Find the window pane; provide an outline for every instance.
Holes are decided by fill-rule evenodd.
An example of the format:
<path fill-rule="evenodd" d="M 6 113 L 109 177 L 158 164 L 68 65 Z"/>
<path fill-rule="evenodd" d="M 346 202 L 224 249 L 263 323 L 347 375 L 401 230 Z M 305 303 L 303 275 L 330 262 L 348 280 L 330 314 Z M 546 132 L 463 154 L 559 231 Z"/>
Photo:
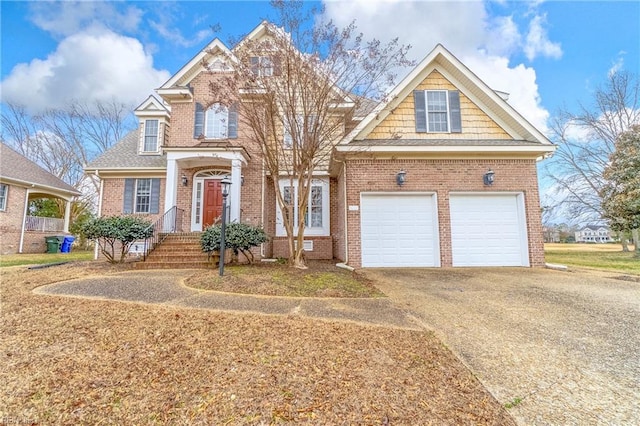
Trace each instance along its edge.
<path fill-rule="evenodd" d="M 205 121 L 205 138 L 222 139 L 227 137 L 228 113 L 228 108 L 219 104 L 215 104 L 206 112 Z"/>
<path fill-rule="evenodd" d="M 157 143 L 158 141 L 158 120 L 145 120 L 145 135 L 143 151 L 146 152 L 156 152 L 158 149 Z"/>
<path fill-rule="evenodd" d="M 0 210 L 6 210 L 7 198 L 8 186 L 5 184 L 0 184 Z"/>
<path fill-rule="evenodd" d="M 151 179 L 137 179 L 136 190 L 136 200 L 135 213 L 149 213 L 150 209 L 151 187 Z"/>
<path fill-rule="evenodd" d="M 428 130 L 431 132 L 448 132 L 447 96 L 447 91 L 427 91 L 427 104 Z"/>
<path fill-rule="evenodd" d="M 287 186 L 283 187 L 283 193 L 282 193 L 285 205 L 286 206 L 291 206 L 293 202 L 293 187 L 291 186 Z M 283 214 L 285 221 L 289 221 L 289 214 L 290 208 L 285 207 Z M 295 206 L 292 207 L 295 209 Z"/>
<path fill-rule="evenodd" d="M 311 191 L 309 204 L 308 211 L 310 211 L 310 215 L 307 215 L 306 222 L 306 226 L 315 227 L 323 227 L 322 214 L 322 186 L 312 186 Z"/>

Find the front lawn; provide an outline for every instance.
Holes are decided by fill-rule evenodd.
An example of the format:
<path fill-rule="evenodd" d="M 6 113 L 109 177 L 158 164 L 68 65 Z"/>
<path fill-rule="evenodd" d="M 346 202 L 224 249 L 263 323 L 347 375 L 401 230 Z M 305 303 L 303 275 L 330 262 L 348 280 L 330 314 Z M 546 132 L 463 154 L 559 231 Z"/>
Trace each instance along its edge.
<path fill-rule="evenodd" d="M 545 244 L 545 258 L 546 262 L 556 264 L 561 264 L 569 266 L 593 268 L 629 274 L 635 274 L 640 275 L 640 259 L 635 257 L 633 252 L 622 252 L 622 245 L 616 244 Z M 629 249 L 633 249 L 632 245 Z"/>
<path fill-rule="evenodd" d="M 30 424 L 213 424 L 217 425 L 300 424 L 366 424 L 417 425 L 435 424 L 514 425 L 506 411 L 432 332 L 381 327 L 300 317 L 231 313 L 156 305 L 36 295 L 30 290 L 44 284 L 99 274 L 103 276 L 121 270 L 92 261 L 41 269 L 7 268 L 2 271 L 2 297 L 0 345 L 0 417 Z"/>
<path fill-rule="evenodd" d="M 0 267 L 4 267 L 24 265 L 40 265 L 64 262 L 77 261 L 92 260 L 94 255 L 93 251 L 72 250 L 70 253 L 42 253 L 22 254 L 0 255 Z"/>

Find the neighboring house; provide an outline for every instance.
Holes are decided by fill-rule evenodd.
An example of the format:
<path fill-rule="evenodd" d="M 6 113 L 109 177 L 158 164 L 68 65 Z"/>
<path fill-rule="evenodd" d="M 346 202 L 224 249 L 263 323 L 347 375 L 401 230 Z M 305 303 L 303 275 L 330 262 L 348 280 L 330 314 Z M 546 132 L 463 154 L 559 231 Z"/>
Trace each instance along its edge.
<path fill-rule="evenodd" d="M 19 253 L 40 253 L 46 251 L 45 236 L 59 236 L 68 233 L 71 202 L 74 196 L 82 195 L 75 189 L 3 143 L 0 144 L 0 253 L 4 254 Z M 28 208 L 30 200 L 42 198 L 55 198 L 64 200 L 66 204 L 64 219 L 37 217 L 29 215 Z"/>
<path fill-rule="evenodd" d="M 505 102 L 505 94 L 492 90 L 440 44 L 392 91 L 389 101 L 363 111 L 344 111 L 345 133 L 336 143 L 328 168 L 317 171 L 310 194 L 310 220 L 305 232 L 305 252 L 307 259 L 337 259 L 354 267 L 473 266 L 544 266 L 544 258 L 536 163 L 555 149 L 548 139 Z M 225 70 L 233 51 L 215 39 L 156 91 L 163 101 L 151 96 L 135 110 L 140 127 L 84 168 L 101 179 L 101 215 L 139 214 L 155 221 L 168 211 L 182 212 L 182 231 L 200 232 L 221 216 L 220 178 L 231 176 L 229 219 L 263 226 L 272 239 L 259 250 L 262 257 L 288 257 L 288 248 L 271 178 L 263 170 L 260 150 L 249 143 L 248 132 L 238 118 L 243 110 L 216 106 L 204 111 L 202 105 L 214 103 L 208 88 L 213 73 L 205 68 Z M 265 35 L 265 22 L 246 37 L 255 39 Z M 296 198 L 297 189 L 288 187 L 285 196 Z"/>
<path fill-rule="evenodd" d="M 575 232 L 575 238 L 577 243 L 605 243 L 612 242 L 613 240 L 610 229 L 607 227 L 596 225 L 588 225 Z"/>

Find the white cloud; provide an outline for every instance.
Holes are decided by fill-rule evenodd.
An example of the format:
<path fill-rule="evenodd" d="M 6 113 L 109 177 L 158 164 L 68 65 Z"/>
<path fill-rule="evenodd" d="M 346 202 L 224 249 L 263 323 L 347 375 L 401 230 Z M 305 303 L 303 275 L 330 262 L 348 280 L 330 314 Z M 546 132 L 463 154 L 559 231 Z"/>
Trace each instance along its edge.
<path fill-rule="evenodd" d="M 607 76 L 611 77 L 617 73 L 624 68 L 624 56 L 627 52 L 622 51 L 620 52 L 619 52 L 617 60 L 615 62 L 608 71 Z"/>
<path fill-rule="evenodd" d="M 398 36 L 402 43 L 412 45 L 411 53 L 417 61 L 427 55 L 438 43 L 442 44 L 464 63 L 493 89 L 510 93 L 509 103 L 543 133 L 548 133 L 547 122 L 550 113 L 542 106 L 537 84 L 535 70 L 522 64 L 510 66 L 510 57 L 523 49 L 523 36 L 511 14 L 490 16 L 482 1 L 449 1 L 355 0 L 350 2 L 338 1 L 325 1 L 326 15 L 339 26 L 344 26 L 355 20 L 358 28 L 365 36 L 387 41 Z M 548 54 L 553 55 L 557 46 L 549 41 L 543 29 L 544 20 L 534 18 L 534 29 L 539 30 L 539 46 Z"/>
<path fill-rule="evenodd" d="M 532 61 L 539 56 L 549 57 L 557 59 L 561 57 L 563 53 L 560 44 L 552 42 L 549 40 L 544 24 L 546 21 L 546 15 L 536 15 L 531 21 L 529 27 L 529 31 L 526 37 L 526 41 L 524 47 L 524 51 L 528 59 Z"/>
<path fill-rule="evenodd" d="M 167 71 L 154 69 L 152 56 L 145 51 L 141 43 L 136 39 L 119 35 L 108 30 L 91 30 L 75 34 L 62 40 L 55 51 L 45 59 L 35 59 L 28 63 L 18 64 L 0 84 L 0 90 L 3 102 L 11 102 L 25 105 L 30 112 L 39 112 L 49 108 L 63 107 L 73 100 L 82 100 L 87 102 L 116 100 L 128 104 L 137 104 L 171 76 Z"/>
<path fill-rule="evenodd" d="M 160 36 L 174 44 L 181 47 L 190 47 L 199 43 L 203 40 L 212 37 L 213 33 L 211 30 L 201 30 L 196 33 L 195 36 L 189 39 L 185 37 L 177 27 L 170 26 L 168 23 L 152 21 L 150 19 L 149 24 Z"/>
<path fill-rule="evenodd" d="M 139 8 L 132 6 L 123 7 L 120 11 L 118 7 L 124 3 L 92 1 L 63 1 L 59 2 L 30 2 L 30 18 L 35 25 L 55 36 L 68 36 L 90 28 L 108 28 L 114 31 L 132 32 L 136 30 L 141 20 L 143 13 Z"/>

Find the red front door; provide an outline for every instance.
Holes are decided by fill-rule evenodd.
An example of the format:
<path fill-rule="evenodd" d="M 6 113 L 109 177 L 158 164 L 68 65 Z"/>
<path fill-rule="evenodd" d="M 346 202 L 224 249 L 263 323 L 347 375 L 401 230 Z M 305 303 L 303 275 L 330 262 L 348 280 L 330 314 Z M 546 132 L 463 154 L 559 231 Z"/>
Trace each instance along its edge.
<path fill-rule="evenodd" d="M 220 180 L 204 180 L 204 196 L 203 203 L 204 207 L 203 212 L 203 229 L 205 229 L 220 219 L 222 214 L 222 197 Z"/>

